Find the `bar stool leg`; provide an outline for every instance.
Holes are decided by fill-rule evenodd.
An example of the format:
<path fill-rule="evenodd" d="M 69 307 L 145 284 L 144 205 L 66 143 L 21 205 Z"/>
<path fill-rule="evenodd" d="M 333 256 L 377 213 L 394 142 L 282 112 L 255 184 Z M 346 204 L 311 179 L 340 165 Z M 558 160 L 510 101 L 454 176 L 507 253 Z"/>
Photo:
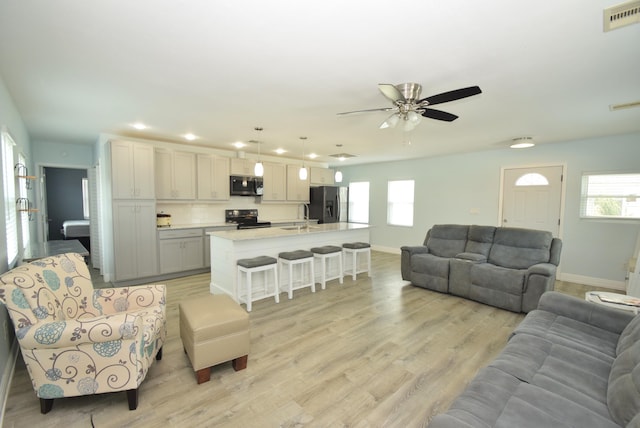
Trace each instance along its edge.
<path fill-rule="evenodd" d="M 252 308 L 252 275 L 251 271 L 247 271 L 246 273 L 245 271 L 246 277 L 246 292 L 247 290 L 246 299 L 247 312 L 251 312 Z"/>
<path fill-rule="evenodd" d="M 274 283 L 274 292 L 275 302 L 279 304 L 279 286 L 277 268 L 277 264 L 273 265 Z M 266 283 L 266 274 L 265 276 L 265 285 Z"/>
<path fill-rule="evenodd" d="M 289 270 L 289 281 L 288 294 L 288 298 L 291 299 L 293 298 L 293 265 L 290 261 L 288 264 Z"/>
<path fill-rule="evenodd" d="M 366 253 L 367 255 L 367 276 L 370 277 L 371 277 L 371 250 L 370 247 Z"/>
<path fill-rule="evenodd" d="M 342 255 L 341 253 L 339 257 L 337 257 L 339 266 L 339 283 L 342 284 L 343 284 L 343 260 Z"/>
<path fill-rule="evenodd" d="M 314 294 L 316 292 L 315 283 L 315 276 L 314 265 L 314 261 L 312 258 L 310 265 L 310 275 L 311 289 Z"/>

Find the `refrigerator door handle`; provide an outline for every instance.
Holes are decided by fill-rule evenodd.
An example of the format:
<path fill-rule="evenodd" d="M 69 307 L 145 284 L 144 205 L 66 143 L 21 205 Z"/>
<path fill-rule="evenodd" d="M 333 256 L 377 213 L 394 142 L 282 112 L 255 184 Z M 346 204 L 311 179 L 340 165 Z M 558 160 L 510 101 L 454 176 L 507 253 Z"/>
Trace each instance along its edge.
<path fill-rule="evenodd" d="M 339 190 L 336 195 L 336 222 L 339 222 L 341 214 L 340 213 L 341 209 L 340 202 Z"/>

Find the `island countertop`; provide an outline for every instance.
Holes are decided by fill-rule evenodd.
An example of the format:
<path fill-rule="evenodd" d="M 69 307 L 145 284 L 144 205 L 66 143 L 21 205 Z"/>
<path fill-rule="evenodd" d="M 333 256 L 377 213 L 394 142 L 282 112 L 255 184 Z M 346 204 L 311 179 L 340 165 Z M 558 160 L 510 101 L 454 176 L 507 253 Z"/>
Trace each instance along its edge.
<path fill-rule="evenodd" d="M 209 236 L 236 241 L 293 236 L 307 235 L 364 229 L 370 229 L 370 224 L 352 223 L 346 223 L 337 223 L 311 224 L 307 229 L 305 226 L 290 226 L 232 230 L 224 230 L 207 232 Z"/>

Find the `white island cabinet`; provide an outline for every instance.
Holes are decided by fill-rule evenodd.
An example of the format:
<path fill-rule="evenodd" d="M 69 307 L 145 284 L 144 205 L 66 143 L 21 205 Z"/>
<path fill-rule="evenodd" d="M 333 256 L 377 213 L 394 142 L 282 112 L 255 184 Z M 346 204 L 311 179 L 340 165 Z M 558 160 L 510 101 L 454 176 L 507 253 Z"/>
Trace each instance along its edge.
<path fill-rule="evenodd" d="M 312 225 L 308 228 L 299 228 L 295 226 L 209 232 L 210 240 L 211 273 L 210 292 L 214 294 L 228 294 L 238 302 L 239 291 L 237 288 L 236 263 L 238 259 L 249 258 L 265 255 L 277 258 L 278 253 L 327 245 L 341 246 L 347 242 L 369 242 L 369 225 L 349 223 L 334 223 L 328 224 Z M 273 281 L 269 276 L 261 277 L 256 275 L 256 281 Z M 316 282 L 319 282 L 320 265 L 316 265 Z M 286 278 L 279 278 L 280 288 L 284 285 Z"/>

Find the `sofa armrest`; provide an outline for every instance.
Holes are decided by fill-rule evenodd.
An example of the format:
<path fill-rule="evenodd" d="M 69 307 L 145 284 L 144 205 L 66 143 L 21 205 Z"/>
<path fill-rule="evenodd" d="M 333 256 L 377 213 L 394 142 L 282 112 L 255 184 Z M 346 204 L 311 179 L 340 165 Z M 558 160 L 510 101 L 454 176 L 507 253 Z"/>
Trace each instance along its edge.
<path fill-rule="evenodd" d="M 76 346 L 87 343 L 101 343 L 123 339 L 131 339 L 143 334 L 143 319 L 135 313 L 121 313 L 112 315 L 104 315 L 93 318 L 63 320 L 51 322 L 43 322 L 33 325 L 28 329 L 22 329 L 16 332 L 19 337 L 20 347 L 24 349 L 61 349 Z"/>
<path fill-rule="evenodd" d="M 103 314 L 113 314 L 128 311 L 132 311 L 144 309 L 154 306 L 160 306 L 164 307 L 166 303 L 166 289 L 164 284 L 158 284 L 154 285 L 146 285 L 100 289 L 94 290 L 93 300 L 93 304 L 98 306 Z"/>
<path fill-rule="evenodd" d="M 463 252 L 465 253 L 460 253 L 455 256 L 456 259 L 458 259 L 475 263 L 485 263 L 487 262 L 487 258 L 486 256 L 481 254 L 468 252 Z"/>
<path fill-rule="evenodd" d="M 554 264 L 548 263 L 540 263 L 530 266 L 527 270 L 527 276 L 534 275 L 534 274 L 548 276 L 550 277 L 555 275 L 557 268 Z"/>
<path fill-rule="evenodd" d="M 538 305 L 538 309 L 553 313 L 559 315 L 601 328 L 614 333 L 620 334 L 626 326 L 634 317 L 632 313 L 586 301 L 578 298 L 553 291 L 550 291 L 543 294 Z"/>
<path fill-rule="evenodd" d="M 417 254 L 423 254 L 428 253 L 428 248 L 425 246 L 401 246 L 401 276 L 403 280 L 410 281 L 411 273 L 411 259 L 412 255 Z"/>

